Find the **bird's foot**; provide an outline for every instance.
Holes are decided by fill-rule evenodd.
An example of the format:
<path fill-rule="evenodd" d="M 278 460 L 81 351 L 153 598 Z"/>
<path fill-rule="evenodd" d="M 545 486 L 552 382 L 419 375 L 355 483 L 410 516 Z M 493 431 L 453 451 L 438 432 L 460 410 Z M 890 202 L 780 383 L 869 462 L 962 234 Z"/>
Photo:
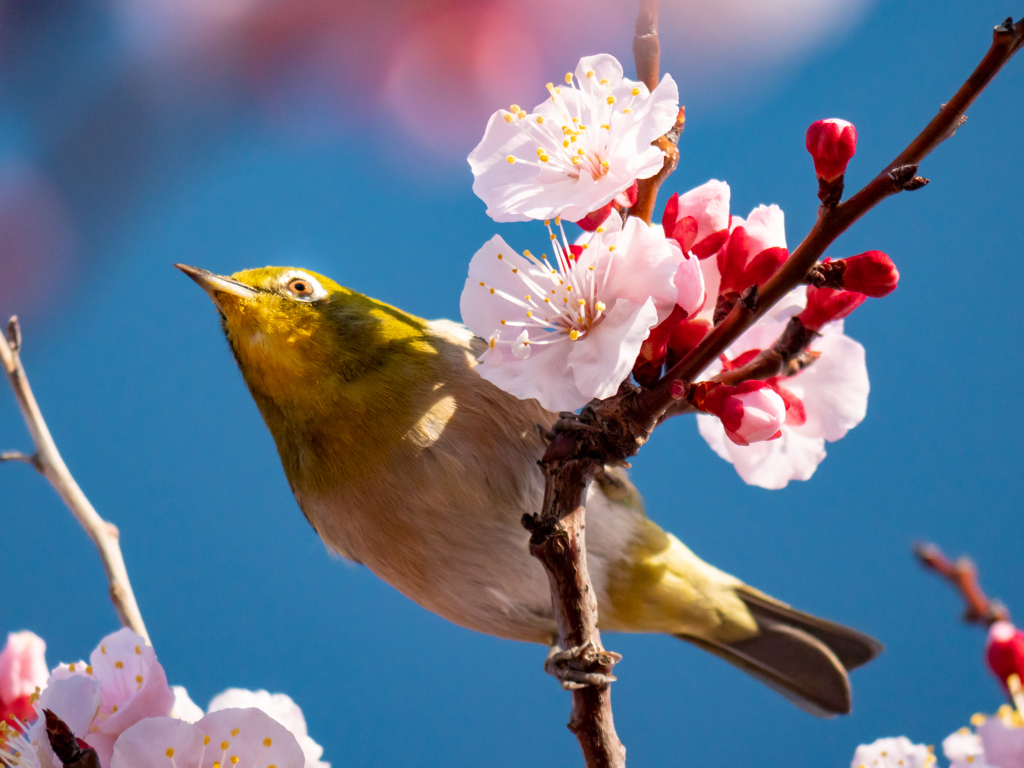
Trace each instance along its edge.
<path fill-rule="evenodd" d="M 621 655 L 610 651 L 595 649 L 592 643 L 588 643 L 563 650 L 556 644 L 552 644 L 544 665 L 544 671 L 558 679 L 564 690 L 574 690 L 593 685 L 606 685 L 618 679 L 609 673 L 614 664 L 621 660 Z"/>

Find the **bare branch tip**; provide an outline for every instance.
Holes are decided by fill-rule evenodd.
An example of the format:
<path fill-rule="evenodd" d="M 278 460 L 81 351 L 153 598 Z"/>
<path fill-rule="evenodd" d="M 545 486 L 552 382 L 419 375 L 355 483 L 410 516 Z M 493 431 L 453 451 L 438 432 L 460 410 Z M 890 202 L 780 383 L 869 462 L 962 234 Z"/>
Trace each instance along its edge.
<path fill-rule="evenodd" d="M 20 350 L 22 337 L 19 321 L 17 315 L 13 315 L 8 322 L 6 330 L 6 340 L 12 351 L 16 353 Z"/>

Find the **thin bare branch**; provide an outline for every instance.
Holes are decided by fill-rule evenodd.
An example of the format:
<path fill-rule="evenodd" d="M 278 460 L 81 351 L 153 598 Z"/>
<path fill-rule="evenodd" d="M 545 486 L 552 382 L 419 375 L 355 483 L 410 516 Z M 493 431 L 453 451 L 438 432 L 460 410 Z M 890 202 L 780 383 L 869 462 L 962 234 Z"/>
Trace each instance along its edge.
<path fill-rule="evenodd" d="M 8 325 L 6 338 L 0 338 L 0 362 L 8 378 L 35 446 L 35 456 L 23 458 L 24 454 L 4 453 L 6 460 L 29 461 L 47 479 L 88 534 L 98 549 L 108 582 L 111 599 L 123 625 L 130 628 L 148 641 L 148 635 L 133 593 L 119 545 L 119 534 L 117 528 L 100 517 L 75 481 L 58 451 L 35 399 L 20 359 L 21 333 L 16 317 L 12 317 Z"/>
<path fill-rule="evenodd" d="M 739 305 L 695 348 L 667 372 L 660 382 L 642 395 L 647 407 L 659 413 L 672 405 L 671 390 L 673 380 L 692 381 L 753 323 L 793 289 L 804 281 L 809 271 L 830 245 L 857 220 L 885 198 L 903 191 L 920 188 L 926 181 L 916 175 L 919 163 L 962 124 L 967 109 L 1024 42 L 1024 19 L 1014 24 L 1008 20 L 994 29 L 992 45 L 976 69 L 953 97 L 906 148 L 869 183 L 844 204 L 820 207 L 817 223 L 783 265 L 761 290 L 755 311 L 748 317 Z"/>
<path fill-rule="evenodd" d="M 946 579 L 963 597 L 965 604 L 964 621 L 970 623 L 980 623 L 988 625 L 1000 620 L 1009 620 L 1009 611 L 1001 602 L 987 598 L 980 586 L 976 567 L 968 558 L 962 557 L 955 561 L 950 561 L 935 544 L 919 544 L 914 546 L 914 553 L 923 565 Z"/>

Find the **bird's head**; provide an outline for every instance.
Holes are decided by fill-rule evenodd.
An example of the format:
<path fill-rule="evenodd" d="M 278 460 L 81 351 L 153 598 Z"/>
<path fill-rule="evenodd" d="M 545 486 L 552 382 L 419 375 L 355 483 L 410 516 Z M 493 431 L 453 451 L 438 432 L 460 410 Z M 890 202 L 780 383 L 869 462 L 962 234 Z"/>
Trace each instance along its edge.
<path fill-rule="evenodd" d="M 271 409 L 294 422 L 326 416 L 325 409 L 338 406 L 338 399 L 385 398 L 390 382 L 416 366 L 415 362 L 436 353 L 425 339 L 425 322 L 401 311 L 343 287 L 328 278 L 301 268 L 269 267 L 238 272 L 227 278 L 189 265 L 176 264 L 208 293 L 221 315 L 223 328 L 243 375 L 269 423 Z"/>

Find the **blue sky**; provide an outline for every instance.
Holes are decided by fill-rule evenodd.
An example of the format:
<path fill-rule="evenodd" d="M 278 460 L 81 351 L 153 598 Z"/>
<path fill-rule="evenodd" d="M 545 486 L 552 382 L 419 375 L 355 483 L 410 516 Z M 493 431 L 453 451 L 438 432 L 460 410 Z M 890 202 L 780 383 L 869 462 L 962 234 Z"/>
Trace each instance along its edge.
<path fill-rule="evenodd" d="M 298 511 L 266 430 L 223 341 L 212 305 L 171 263 L 183 260 L 221 273 L 271 263 L 305 266 L 423 317 L 455 317 L 468 259 L 496 230 L 520 243 L 542 235 L 529 225 L 494 225 L 471 192 L 471 175 L 461 157 L 420 152 L 371 122 L 300 138 L 261 118 L 251 104 L 182 87 L 174 99 L 148 106 L 106 18 L 93 6 L 44 3 L 37 16 L 23 10 L 4 42 L 0 82 L 0 151 L 37 169 L 59 194 L 73 238 L 64 281 L 22 278 L 0 313 L 24 316 L 24 363 L 66 462 L 98 510 L 120 527 L 128 568 L 157 651 L 172 683 L 183 684 L 201 706 L 228 685 L 287 692 L 303 707 L 311 733 L 334 765 L 499 766 L 580 764 L 576 742 L 566 728 L 570 699 L 541 670 L 545 649 L 473 634 L 424 611 L 365 570 L 330 557 Z M 1016 60 L 969 111 L 969 122 L 921 166 L 931 185 L 888 201 L 837 242 L 833 256 L 884 249 L 901 269 L 901 287 L 886 300 L 871 300 L 846 322 L 847 333 L 865 345 L 872 386 L 867 419 L 830 450 L 813 480 L 777 492 L 748 487 L 701 440 L 692 420 L 680 418 L 660 428 L 633 465 L 652 517 L 707 560 L 792 605 L 870 632 L 887 646 L 881 658 L 853 675 L 854 715 L 817 721 L 724 663 L 668 637 L 608 635 L 605 644 L 624 655 L 613 697 L 618 729 L 634 765 L 847 765 L 857 744 L 892 734 L 932 744 L 1003 699 L 982 663 L 983 631 L 959 623 L 960 603 L 947 587 L 913 563 L 910 544 L 924 539 L 977 560 L 985 588 L 1024 616 L 1020 387 L 1022 327 L 1015 276 L 1024 251 L 1024 180 L 1016 163 L 1024 122 L 1024 60 Z M 915 1 L 879 4 L 803 58 L 749 80 L 681 91 L 688 111 L 678 170 L 665 187 L 667 195 L 718 177 L 731 183 L 734 213 L 775 202 L 785 210 L 791 247 L 814 222 L 817 190 L 802 138 L 811 120 L 836 116 L 856 123 L 860 142 L 846 184 L 857 189 L 895 156 L 964 80 L 988 47 L 991 27 L 1022 8 L 1009 2 Z M 50 488 L 25 465 L 0 466 L 0 554 L 5 576 L 0 631 L 30 628 L 48 640 L 50 664 L 80 658 L 117 625 L 97 556 Z M 0 390 L 0 449 L 30 448 L 12 397 Z M 627 62 L 630 40 L 626 29 L 614 53 Z M 15 267 L 0 248 L 0 284 Z M 576 39 L 560 73 L 587 47 Z M 671 40 L 663 40 L 665 69 L 672 72 Z"/>

